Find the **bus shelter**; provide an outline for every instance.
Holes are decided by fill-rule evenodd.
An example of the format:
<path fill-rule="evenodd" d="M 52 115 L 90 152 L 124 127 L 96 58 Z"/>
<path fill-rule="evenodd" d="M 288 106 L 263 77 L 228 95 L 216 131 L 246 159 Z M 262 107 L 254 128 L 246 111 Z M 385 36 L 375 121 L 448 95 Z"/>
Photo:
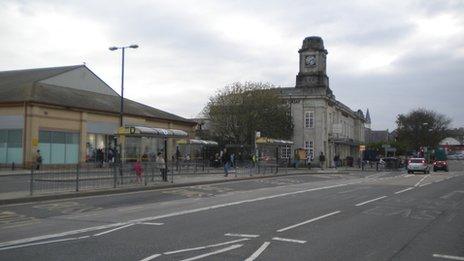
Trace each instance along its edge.
<path fill-rule="evenodd" d="M 265 137 L 261 137 L 256 139 L 256 147 L 258 158 L 258 162 L 259 162 L 258 166 L 265 166 L 274 167 L 275 165 L 276 170 L 274 171 L 278 172 L 279 165 L 287 166 L 290 158 L 292 149 L 293 141 L 284 140 L 278 139 L 274 139 Z"/>
<path fill-rule="evenodd" d="M 120 156 L 122 162 L 133 162 L 138 160 L 145 161 L 155 161 L 157 154 L 162 153 L 166 162 L 169 160 L 168 155 L 174 155 L 175 144 L 178 139 L 188 137 L 188 133 L 181 130 L 145 127 L 141 126 L 131 126 L 127 127 L 122 127 L 118 129 L 117 137 L 120 148 Z"/>
<path fill-rule="evenodd" d="M 204 171 L 204 169 L 208 162 L 214 160 L 214 155 L 218 150 L 218 144 L 216 141 L 195 139 L 181 139 L 177 141 L 177 159 L 187 164 L 191 163 L 195 163 L 195 171 L 198 164 L 200 164 Z"/>

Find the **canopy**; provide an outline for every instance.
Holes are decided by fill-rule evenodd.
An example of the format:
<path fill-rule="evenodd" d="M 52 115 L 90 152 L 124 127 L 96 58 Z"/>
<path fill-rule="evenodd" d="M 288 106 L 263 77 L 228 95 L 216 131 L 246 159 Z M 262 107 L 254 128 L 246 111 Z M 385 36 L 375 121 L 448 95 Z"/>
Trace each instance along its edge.
<path fill-rule="evenodd" d="M 256 139 L 256 144 L 274 145 L 279 146 L 288 146 L 293 145 L 293 141 L 284 140 L 268 138 L 264 137 L 261 137 Z"/>
<path fill-rule="evenodd" d="M 214 141 L 205 140 L 193 139 L 182 139 L 178 141 L 177 140 L 177 144 L 182 145 L 190 144 L 192 145 L 196 145 L 213 146 L 218 146 L 218 143 Z"/>
<path fill-rule="evenodd" d="M 150 137 L 157 137 L 176 138 L 187 137 L 188 133 L 182 130 L 157 128 L 138 126 L 127 126 L 125 127 L 120 127 L 118 130 L 118 134 L 127 136 Z"/>

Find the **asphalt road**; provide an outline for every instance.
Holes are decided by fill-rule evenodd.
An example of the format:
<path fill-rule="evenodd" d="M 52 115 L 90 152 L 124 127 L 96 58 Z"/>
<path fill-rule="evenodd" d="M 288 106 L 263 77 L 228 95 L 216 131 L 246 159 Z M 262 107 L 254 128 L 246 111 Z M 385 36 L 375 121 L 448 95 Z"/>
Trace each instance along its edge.
<path fill-rule="evenodd" d="M 464 260 L 464 172 L 462 162 L 458 162 L 447 172 L 413 175 L 401 172 L 301 175 L 151 191 L 13 205 L 0 207 L 0 260 L 254 260 Z"/>

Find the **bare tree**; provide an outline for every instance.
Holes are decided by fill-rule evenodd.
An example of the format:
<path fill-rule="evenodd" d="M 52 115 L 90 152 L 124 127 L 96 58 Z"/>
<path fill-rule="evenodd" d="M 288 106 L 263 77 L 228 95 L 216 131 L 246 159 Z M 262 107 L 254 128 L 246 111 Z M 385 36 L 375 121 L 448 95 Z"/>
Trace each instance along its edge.
<path fill-rule="evenodd" d="M 283 139 L 288 139 L 292 136 L 293 125 L 289 106 L 280 98 L 278 93 L 273 85 L 265 83 L 246 82 L 245 84 L 237 83 L 232 84 L 219 91 L 215 96 L 211 97 L 203 113 L 210 121 L 210 133 L 211 137 L 223 144 L 253 144 L 255 132 L 259 131 L 265 136 Z"/>

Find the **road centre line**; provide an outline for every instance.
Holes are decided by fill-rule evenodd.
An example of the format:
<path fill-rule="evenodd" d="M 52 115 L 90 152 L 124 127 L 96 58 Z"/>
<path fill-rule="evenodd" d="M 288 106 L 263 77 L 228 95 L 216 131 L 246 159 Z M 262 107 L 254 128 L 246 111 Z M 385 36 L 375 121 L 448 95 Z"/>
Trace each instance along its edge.
<path fill-rule="evenodd" d="M 244 234 L 230 233 L 226 233 L 225 236 L 241 237 L 256 238 L 260 236 L 258 235 L 248 234 Z"/>
<path fill-rule="evenodd" d="M 139 261 L 147 261 L 152 260 L 162 255 L 160 254 L 155 254 L 153 255 L 152 255 L 141 260 Z"/>
<path fill-rule="evenodd" d="M 382 199 L 388 197 L 386 196 L 383 196 L 370 200 L 356 204 L 355 206 L 361 206 L 369 203 L 372 202 Z"/>
<path fill-rule="evenodd" d="M 303 244 L 307 242 L 308 241 L 300 240 L 293 239 L 283 238 L 277 237 L 273 237 L 272 240 L 287 242 L 298 243 Z"/>
<path fill-rule="evenodd" d="M 247 261 L 252 261 L 254 260 L 269 246 L 270 242 L 264 242 L 251 256 L 244 260 Z"/>
<path fill-rule="evenodd" d="M 414 187 L 410 187 L 396 192 L 393 194 L 399 194 L 410 190 L 414 189 Z"/>
<path fill-rule="evenodd" d="M 292 229 L 296 227 L 310 223 L 324 218 L 340 213 L 342 211 L 336 211 L 334 212 L 333 212 L 317 217 L 303 222 L 287 227 L 277 230 L 277 232 L 282 232 L 287 230 Z"/>
<path fill-rule="evenodd" d="M 152 225 L 159 226 L 164 225 L 164 223 L 160 223 L 150 222 L 142 222 L 137 224 L 148 225 Z"/>
<path fill-rule="evenodd" d="M 433 257 L 446 259 L 453 260 L 462 260 L 460 261 L 464 260 L 464 257 L 454 256 L 450 255 L 434 254 L 433 253 Z"/>
<path fill-rule="evenodd" d="M 426 179 L 428 176 L 427 174 L 426 176 L 425 176 L 418 182 L 413 186 L 418 187 L 422 181 Z"/>
<path fill-rule="evenodd" d="M 28 243 L 36 241 L 59 237 L 67 236 L 77 234 L 109 228 L 127 225 L 128 224 L 138 223 L 157 220 L 160 219 L 205 211 L 220 208 L 255 202 L 270 199 L 284 197 L 309 192 L 342 187 L 350 185 L 362 183 L 364 181 L 358 181 L 352 182 L 339 184 L 296 191 L 261 197 L 245 200 L 221 204 L 205 207 L 187 210 L 156 216 L 149 217 L 111 224 L 104 225 L 74 230 L 58 233 L 39 236 L 4 242 L 0 243 L 0 248 L 5 246 L 9 246 L 19 244 Z"/>
<path fill-rule="evenodd" d="M 234 240 L 220 243 L 203 246 L 191 248 L 184 249 L 172 251 L 165 252 L 162 254 L 167 255 L 169 255 L 184 252 L 199 250 L 208 249 L 206 248 L 211 248 L 219 246 L 232 244 L 244 241 L 251 240 L 248 238 L 241 238 L 243 239 Z"/>
<path fill-rule="evenodd" d="M 129 224 L 115 228 L 110 230 L 95 234 L 92 236 L 99 236 L 113 232 L 118 230 L 123 229 L 127 227 L 129 227 L 134 225 L 136 224 L 133 223 Z"/>
<path fill-rule="evenodd" d="M 235 244 L 237 245 L 228 246 L 230 247 L 225 248 L 212 252 L 204 254 L 190 258 L 184 259 L 180 261 L 190 261 L 200 259 L 209 256 L 222 253 L 225 252 L 238 248 L 239 248 L 243 246 L 242 244 Z"/>

